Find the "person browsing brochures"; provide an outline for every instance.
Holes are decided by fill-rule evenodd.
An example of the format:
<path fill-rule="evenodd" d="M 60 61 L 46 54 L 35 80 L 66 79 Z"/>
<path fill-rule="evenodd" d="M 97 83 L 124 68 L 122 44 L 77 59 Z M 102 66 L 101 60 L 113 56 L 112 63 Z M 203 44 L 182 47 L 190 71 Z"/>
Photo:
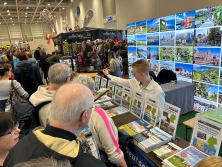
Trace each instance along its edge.
<path fill-rule="evenodd" d="M 103 73 L 114 82 L 119 83 L 123 85 L 131 88 L 131 90 L 139 91 L 140 92 L 144 93 L 152 98 L 159 100 L 160 102 L 158 114 L 159 117 L 160 115 L 160 114 L 163 110 L 163 105 L 165 101 L 165 94 L 159 84 L 154 81 L 149 75 L 150 67 L 147 61 L 145 60 L 138 60 L 132 64 L 132 69 L 134 77 L 133 79 L 124 79 L 110 75 L 108 69 L 103 69 Z"/>

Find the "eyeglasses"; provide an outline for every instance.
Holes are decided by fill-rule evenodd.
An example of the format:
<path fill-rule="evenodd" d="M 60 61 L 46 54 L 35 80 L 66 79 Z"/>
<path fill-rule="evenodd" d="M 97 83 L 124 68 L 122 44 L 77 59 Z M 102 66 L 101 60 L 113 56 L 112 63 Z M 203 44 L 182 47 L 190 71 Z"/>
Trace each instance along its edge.
<path fill-rule="evenodd" d="M 19 122 L 17 121 L 12 130 L 13 131 L 8 132 L 5 134 L 0 136 L 1 137 L 2 136 L 9 135 L 11 135 L 9 134 L 14 135 L 16 130 L 19 126 Z"/>

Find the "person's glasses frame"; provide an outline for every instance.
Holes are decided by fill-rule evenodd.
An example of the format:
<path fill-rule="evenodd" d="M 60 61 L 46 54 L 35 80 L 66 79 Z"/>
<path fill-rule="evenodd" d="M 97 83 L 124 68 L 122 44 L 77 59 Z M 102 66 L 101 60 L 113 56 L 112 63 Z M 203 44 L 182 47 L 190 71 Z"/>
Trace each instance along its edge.
<path fill-rule="evenodd" d="M 18 120 L 11 131 L 4 134 L 0 136 L 0 137 L 8 135 L 14 135 L 15 133 L 15 132 L 19 126 L 19 123 Z"/>

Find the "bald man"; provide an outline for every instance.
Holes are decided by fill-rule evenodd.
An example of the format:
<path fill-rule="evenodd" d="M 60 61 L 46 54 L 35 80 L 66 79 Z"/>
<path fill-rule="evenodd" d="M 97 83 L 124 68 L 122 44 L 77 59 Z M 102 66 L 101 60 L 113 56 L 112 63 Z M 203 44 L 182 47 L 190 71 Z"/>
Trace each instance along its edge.
<path fill-rule="evenodd" d="M 89 121 L 92 112 L 92 108 L 94 101 L 93 94 L 86 86 L 78 84 L 65 84 L 59 88 L 54 97 L 51 104 L 50 111 L 50 124 L 46 126 L 46 128 L 39 127 L 32 131 L 19 142 L 10 152 L 4 163 L 3 167 L 11 167 L 18 163 L 27 161 L 31 159 L 35 159 L 41 157 L 52 157 L 58 160 L 68 159 L 73 167 L 81 166 L 82 167 L 103 167 L 106 165 L 104 163 L 96 159 L 92 156 L 88 154 L 83 153 L 80 147 L 80 143 L 76 140 L 76 136 L 74 133 L 87 125 Z"/>

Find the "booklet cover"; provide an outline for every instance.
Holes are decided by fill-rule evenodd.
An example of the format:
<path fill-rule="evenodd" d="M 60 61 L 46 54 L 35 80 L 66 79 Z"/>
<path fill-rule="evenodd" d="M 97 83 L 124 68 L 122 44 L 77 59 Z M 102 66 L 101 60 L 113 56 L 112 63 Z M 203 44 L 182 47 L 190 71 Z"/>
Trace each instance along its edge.
<path fill-rule="evenodd" d="M 102 88 L 106 88 L 107 86 L 107 79 L 103 77 L 102 77 L 100 86 L 100 90 Z"/>
<path fill-rule="evenodd" d="M 118 105 L 122 105 L 122 98 L 123 90 L 124 86 L 120 84 L 116 84 L 115 88 L 114 97 L 114 102 L 118 104 Z"/>
<path fill-rule="evenodd" d="M 104 111 L 108 114 L 106 115 L 109 115 L 111 117 L 112 117 L 123 114 L 129 111 L 126 110 L 126 109 L 120 106 L 107 110 Z"/>
<path fill-rule="evenodd" d="M 97 74 L 94 78 L 95 82 L 95 91 L 98 91 L 100 89 L 100 85 L 101 77 L 98 75 Z"/>
<path fill-rule="evenodd" d="M 98 159 L 100 159 L 100 155 L 99 152 L 98 147 L 93 136 L 92 135 L 91 131 L 88 125 L 87 126 L 80 130 L 79 130 L 76 132 L 77 140 L 80 141 L 81 145 L 81 147 L 84 153 L 87 153 L 93 156 Z"/>
<path fill-rule="evenodd" d="M 138 92 L 134 92 L 133 99 L 132 98 L 131 113 L 133 114 L 139 118 L 140 118 L 142 117 L 142 113 L 144 104 L 144 97 L 142 93 Z"/>
<path fill-rule="evenodd" d="M 145 100 L 142 114 L 142 120 L 143 120 L 148 123 L 154 125 L 152 126 L 156 126 L 156 124 L 158 121 L 157 114 L 158 116 L 159 101 L 148 96 L 145 96 Z"/>
<path fill-rule="evenodd" d="M 126 87 L 123 88 L 122 103 L 122 107 L 126 109 L 128 111 L 130 111 L 132 98 L 132 94 L 130 88 Z"/>
<path fill-rule="evenodd" d="M 203 117 L 219 123 L 222 124 L 222 109 L 221 108 L 217 108 L 215 109 L 210 111 L 204 112 L 206 113 L 201 114 L 201 117 Z"/>
<path fill-rule="evenodd" d="M 97 102 L 97 104 L 99 100 L 101 102 L 110 100 L 112 99 L 108 97 L 108 96 L 103 98 L 101 97 L 105 95 L 108 90 L 107 88 L 102 88 L 100 89 L 96 92 L 94 94 L 94 102 Z"/>
<path fill-rule="evenodd" d="M 115 97 L 114 96 L 115 86 L 115 82 L 114 82 L 110 80 L 108 80 L 107 88 L 108 88 L 107 96 L 111 98 Z"/>
<path fill-rule="evenodd" d="M 165 102 L 164 104 L 164 108 L 162 113 L 161 115 L 161 119 L 159 124 L 159 128 L 166 132 L 172 136 L 173 136 L 173 140 L 174 139 L 176 132 L 177 127 L 180 114 L 180 108 L 177 107 Z"/>
<path fill-rule="evenodd" d="M 196 116 L 194 129 L 193 130 L 191 141 L 191 145 L 192 145 L 199 150 L 211 156 L 217 156 L 219 152 L 221 143 L 221 137 L 222 125 L 218 123 L 205 118 L 202 118 L 198 113 Z"/>
<path fill-rule="evenodd" d="M 191 146 L 188 147 L 175 154 L 168 158 L 162 161 L 165 166 L 174 167 L 194 167 L 198 162 L 206 157 L 207 157 L 207 155 L 198 150 Z"/>

